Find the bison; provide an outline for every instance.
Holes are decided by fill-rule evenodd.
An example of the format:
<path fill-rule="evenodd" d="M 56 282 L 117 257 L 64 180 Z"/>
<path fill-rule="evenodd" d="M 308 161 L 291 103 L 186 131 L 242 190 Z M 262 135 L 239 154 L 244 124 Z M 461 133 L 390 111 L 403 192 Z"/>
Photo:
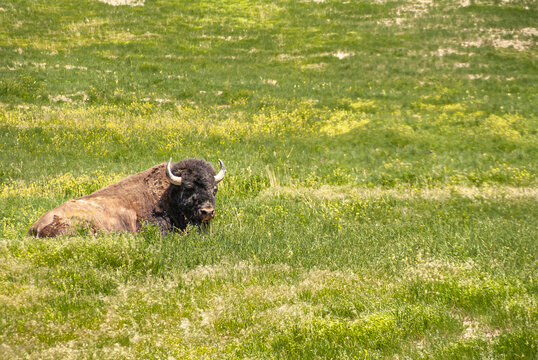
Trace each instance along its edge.
<path fill-rule="evenodd" d="M 174 231 L 185 231 L 191 225 L 208 231 L 211 219 L 215 217 L 215 196 L 217 192 L 217 184 L 225 178 L 226 170 L 223 162 L 219 159 L 221 168 L 217 175 L 211 164 L 201 159 L 188 159 L 172 164 L 172 159 L 167 163 L 162 163 L 144 171 L 130 176 L 119 182 L 77 199 L 71 200 L 44 214 L 27 232 L 31 235 L 42 237 L 50 237 L 73 234 L 82 229 L 92 233 L 101 232 L 137 232 L 147 224 L 154 224 L 165 234 Z"/>

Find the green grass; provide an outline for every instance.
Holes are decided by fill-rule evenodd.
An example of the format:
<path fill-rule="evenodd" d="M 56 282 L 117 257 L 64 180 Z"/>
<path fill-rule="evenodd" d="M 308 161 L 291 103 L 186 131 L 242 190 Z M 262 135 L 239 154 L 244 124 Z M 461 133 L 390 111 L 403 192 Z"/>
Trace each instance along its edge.
<path fill-rule="evenodd" d="M 535 359 L 538 353 L 537 220 L 538 127 L 537 7 L 534 1 L 196 1 L 146 0 L 144 6 L 111 6 L 98 1 L 5 1 L 0 6 L 0 327 L 0 359 L 208 359 L 212 358 L 307 359 L 379 359 L 383 358 L 436 359 Z M 139 234 L 80 234 L 71 238 L 37 239 L 26 236 L 27 228 L 45 211 L 169 159 L 201 157 L 213 163 L 222 158 L 229 172 L 218 193 L 217 213 L 210 236 L 197 234 L 160 236 L 155 228 L 147 227 Z"/>

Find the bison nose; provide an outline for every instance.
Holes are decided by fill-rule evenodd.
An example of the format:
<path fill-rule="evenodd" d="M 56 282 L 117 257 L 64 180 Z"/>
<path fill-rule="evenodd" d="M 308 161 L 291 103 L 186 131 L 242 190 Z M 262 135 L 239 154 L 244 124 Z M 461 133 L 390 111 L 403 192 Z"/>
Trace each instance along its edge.
<path fill-rule="evenodd" d="M 203 221 L 211 220 L 215 215 L 215 211 L 213 207 L 207 207 L 200 209 L 200 215 Z"/>

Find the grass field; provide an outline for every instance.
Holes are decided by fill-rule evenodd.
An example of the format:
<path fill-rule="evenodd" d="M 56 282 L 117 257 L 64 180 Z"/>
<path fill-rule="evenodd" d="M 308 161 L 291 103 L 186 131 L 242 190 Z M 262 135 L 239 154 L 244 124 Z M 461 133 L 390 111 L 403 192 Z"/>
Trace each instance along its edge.
<path fill-rule="evenodd" d="M 442 0 L 184 1 L 169 0 L 121 1 L 135 6 L 114 6 L 98 0 L 3 0 L 0 4 L 0 359 L 535 359 L 538 355 L 538 230 L 538 86 L 538 6 L 534 0 Z M 172 158 L 176 161 L 188 157 L 202 157 L 217 166 L 221 157 L 229 170 L 217 196 L 217 213 L 210 236 L 197 234 L 160 236 L 157 229 L 148 226 L 139 234 L 106 234 L 47 239 L 28 238 L 26 230 L 44 211 Z"/>

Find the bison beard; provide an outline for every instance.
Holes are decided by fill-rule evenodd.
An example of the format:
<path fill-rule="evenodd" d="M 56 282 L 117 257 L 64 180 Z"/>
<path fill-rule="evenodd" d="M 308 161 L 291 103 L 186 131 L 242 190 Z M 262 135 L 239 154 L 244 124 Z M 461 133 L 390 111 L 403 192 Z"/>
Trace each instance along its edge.
<path fill-rule="evenodd" d="M 187 159 L 177 163 L 163 163 L 90 194 L 77 199 L 71 200 L 44 214 L 28 231 L 30 235 L 45 237 L 75 234 L 79 228 L 91 232 L 138 232 L 147 223 L 157 225 L 163 234 L 173 231 L 184 231 L 191 225 L 208 231 L 211 219 L 214 218 L 215 198 L 218 183 L 223 179 L 226 172 L 224 165 L 219 159 L 221 169 L 218 174 L 207 161 L 199 159 Z"/>

